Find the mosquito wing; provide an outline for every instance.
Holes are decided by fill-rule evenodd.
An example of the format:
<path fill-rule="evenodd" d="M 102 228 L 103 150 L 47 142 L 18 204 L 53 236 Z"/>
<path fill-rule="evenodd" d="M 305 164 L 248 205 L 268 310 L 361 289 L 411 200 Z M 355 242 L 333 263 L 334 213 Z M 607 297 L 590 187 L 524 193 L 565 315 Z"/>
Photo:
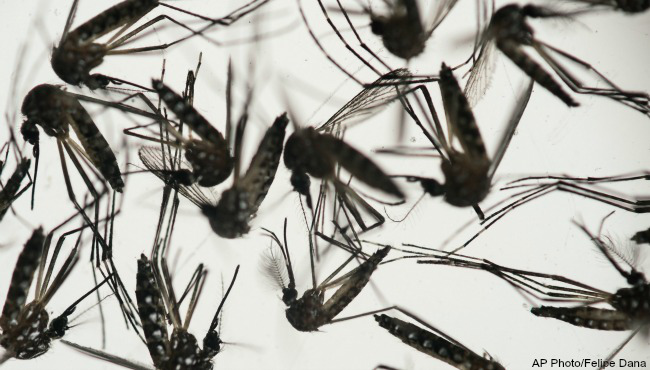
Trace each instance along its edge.
<path fill-rule="evenodd" d="M 490 86 L 492 78 L 492 71 L 494 68 L 495 61 L 494 56 L 494 51 L 496 47 L 494 39 L 490 38 L 484 38 L 480 44 L 479 55 L 469 72 L 470 74 L 466 85 L 464 91 L 471 107 L 474 107 L 480 100 Z"/>
<path fill-rule="evenodd" d="M 171 163 L 168 155 L 164 155 L 162 150 L 157 147 L 142 146 L 138 152 L 140 158 L 146 168 L 160 179 L 167 184 L 171 184 L 173 172 L 179 169 L 187 169 L 191 168 L 190 164 L 183 160 L 178 160 L 178 168 L 175 168 Z M 207 193 L 202 188 L 195 184 L 189 185 L 184 185 L 174 184 L 175 189 L 177 187 L 179 192 L 185 197 L 200 208 L 210 204 L 216 204 L 217 200 L 211 192 Z"/>
<path fill-rule="evenodd" d="M 382 76 L 374 82 L 370 84 L 348 102 L 326 122 L 316 129 L 319 131 L 334 131 L 340 125 L 347 123 L 349 125 L 360 122 L 377 113 L 399 97 L 404 91 L 404 81 L 409 79 L 411 75 L 407 69 L 397 69 Z"/>
<path fill-rule="evenodd" d="M 439 1 L 433 13 L 434 15 L 430 24 L 427 28 L 428 35 L 427 38 L 431 36 L 431 35 L 440 24 L 444 20 L 448 14 L 456 4 L 458 0 L 443 0 Z"/>

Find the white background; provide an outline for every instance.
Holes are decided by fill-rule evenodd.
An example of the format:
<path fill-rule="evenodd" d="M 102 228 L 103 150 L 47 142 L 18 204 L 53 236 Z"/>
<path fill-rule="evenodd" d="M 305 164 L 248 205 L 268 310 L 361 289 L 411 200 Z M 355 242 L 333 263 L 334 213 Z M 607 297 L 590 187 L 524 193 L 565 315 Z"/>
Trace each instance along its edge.
<path fill-rule="evenodd" d="M 307 239 L 297 195 L 290 192 L 289 173 L 281 163 L 275 182 L 248 235 L 235 241 L 217 238 L 197 208 L 183 198 L 171 253 L 181 255 L 174 271 L 177 290 L 181 290 L 197 264 L 203 261 L 211 272 L 190 329 L 201 341 L 221 297 L 221 276 L 227 285 L 236 265 L 241 264 L 240 276 L 224 309 L 222 339 L 230 344 L 215 359 L 215 368 L 262 368 L 277 369 L 338 368 L 370 369 L 381 363 L 401 368 L 450 368 L 443 363 L 415 351 L 381 329 L 371 317 L 324 327 L 317 333 L 299 333 L 286 322 L 281 296 L 260 270 L 261 256 L 270 243 L 259 227 L 280 231 L 284 217 L 289 217 L 289 241 L 300 293 L 310 286 Z M 230 56 L 235 67 L 235 106 L 241 106 L 247 83 L 256 88 L 246 143 L 248 159 L 265 128 L 286 108 L 283 97 L 285 91 L 301 125 L 321 123 L 361 89 L 324 58 L 307 33 L 293 0 L 275 0 L 261 11 L 260 32 L 280 31 L 278 36 L 253 45 L 217 47 L 197 38 L 165 51 L 145 55 L 109 57 L 96 71 L 148 85 L 150 78 L 159 76 L 163 57 L 167 64 L 166 82 L 178 91 L 183 89 L 187 69 L 194 68 L 200 50 L 204 60 L 198 80 L 195 107 L 219 129 L 224 129 L 226 64 Z M 341 314 L 346 316 L 395 304 L 404 306 L 481 354 L 485 349 L 509 369 L 530 369 L 534 358 L 559 359 L 603 358 L 629 334 L 581 329 L 556 320 L 538 318 L 529 313 L 530 306 L 508 285 L 484 272 L 418 265 L 404 261 L 380 267 L 369 285 Z M 566 173 L 579 176 L 603 176 L 648 170 L 650 123 L 646 116 L 607 99 L 574 95 L 582 106 L 570 110 L 537 84 L 519 129 L 498 172 L 493 194 L 482 204 L 489 205 L 504 197 L 497 192 L 500 184 L 525 174 Z M 464 251 L 512 267 L 565 275 L 609 292 L 625 286 L 624 280 L 595 250 L 592 244 L 570 221 L 583 220 L 592 231 L 613 208 L 564 193 L 556 193 L 511 213 Z M 631 16 L 612 12 L 581 17 L 575 21 L 534 21 L 537 37 L 588 61 L 624 89 L 648 91 L 650 84 L 650 14 Z M 17 2 L 2 1 L 2 64 L 0 98 L 17 133 L 22 119 L 18 113 L 23 96 L 39 83 L 61 84 L 49 65 L 50 46 L 59 41 L 71 1 Z M 15 209 L 28 225 L 9 213 L 0 225 L 0 296 L 5 297 L 16 258 L 33 228 L 42 224 L 47 231 L 73 212 L 65 191 L 55 141 L 41 133 L 41 157 L 35 211 L 30 211 L 28 195 L 15 202 Z M 146 173 L 128 177 L 122 212 L 115 224 L 115 253 L 117 265 L 131 293 L 135 290 L 136 258 L 151 249 L 162 187 L 157 178 Z M 438 247 L 461 225 L 476 218 L 472 210 L 455 208 L 427 196 L 404 223 L 390 223 L 365 237 L 378 242 L 399 244 L 403 242 Z M 469 56 L 475 21 L 474 1 L 460 1 L 427 44 L 426 52 L 411 61 L 410 67 L 421 74 L 436 74 L 442 60 L 453 66 Z M 442 179 L 437 159 L 415 160 L 372 155 L 372 149 L 396 145 L 397 104 L 348 132 L 347 139 L 382 165 L 390 173 L 413 173 Z M 493 152 L 515 97 L 525 79 L 506 57 L 498 55 L 492 86 L 474 112 L 489 151 Z M 11 360 L 3 365 L 8 369 L 64 369 L 113 368 L 117 366 L 85 356 L 56 341 L 48 353 L 31 361 Z M 112 297 L 103 305 L 107 315 L 107 352 L 144 363 L 151 363 L 146 348 L 131 331 L 127 331 Z M 329 53 L 365 82 L 377 78 L 354 58 L 332 33 L 314 1 L 304 1 L 308 19 Z M 124 167 L 128 151 L 120 147 L 122 129 L 144 120 L 86 105 L 115 151 L 123 171 L 138 169 L 133 166 Z M 47 308 L 55 316 L 92 285 L 87 247 L 78 266 Z M 649 217 L 618 210 L 604 229 L 623 246 L 634 232 L 650 226 Z M 96 308 L 83 315 L 65 339 L 96 348 L 101 348 L 99 317 Z M 240 2 L 181 1 L 172 4 L 207 16 L 220 16 Z M 405 65 L 391 56 L 369 30 L 367 17 L 355 16 L 365 42 L 393 67 Z M 255 32 L 251 16 L 230 29 L 211 32 L 211 38 L 221 41 L 243 39 Z M 618 358 L 650 361 L 647 338 L 638 335 L 621 353 Z M 73 28 L 115 3 L 110 1 L 81 1 Z M 338 251 L 326 255 L 316 271 L 321 281 L 346 257 Z M 170 40 L 183 32 L 173 26 L 140 39 L 138 46 Z M 609 187 L 631 196 L 648 195 L 647 185 L 640 182 Z M 411 128 L 406 136 L 411 145 L 427 145 L 420 132 Z M 456 247 L 480 228 L 475 223 L 449 244 Z M 421 193 L 416 185 L 403 183 L 411 204 Z M 140 165 L 135 151 L 141 143 L 129 140 L 129 162 Z M 161 7 L 145 18 L 149 20 L 161 11 L 183 20 L 192 19 Z M 394 218 L 405 214 L 408 205 L 387 210 Z M 19 64 L 23 72 L 17 86 L 11 86 Z M 17 49 L 26 43 L 28 53 L 17 61 Z M 347 29 L 343 18 L 334 13 L 334 21 L 343 29 Z M 421 1 L 422 14 L 430 14 L 432 7 Z M 84 191 L 78 177 L 73 180 L 80 195 Z M 79 312 L 93 304 L 90 299 L 80 305 Z M 7 129 L 0 130 L 0 141 L 5 141 Z M 350 32 L 343 33 L 356 47 Z M 251 62 L 257 72 L 250 75 Z"/>

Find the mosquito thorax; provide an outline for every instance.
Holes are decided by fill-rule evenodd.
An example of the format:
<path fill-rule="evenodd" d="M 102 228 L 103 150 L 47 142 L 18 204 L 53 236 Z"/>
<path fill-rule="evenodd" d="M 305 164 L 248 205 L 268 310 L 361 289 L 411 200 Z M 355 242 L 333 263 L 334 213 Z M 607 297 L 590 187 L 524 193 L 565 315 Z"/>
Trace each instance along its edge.
<path fill-rule="evenodd" d="M 650 322 L 650 284 L 646 283 L 645 284 L 637 285 L 633 287 L 619 289 L 613 296 L 610 303 L 614 308 L 627 314 L 632 318 L 646 322 Z"/>
<path fill-rule="evenodd" d="M 36 124 L 40 125 L 48 136 L 55 136 L 67 134 L 69 131 L 69 126 L 63 113 L 64 111 L 74 116 L 78 112 L 72 111 L 66 106 L 65 98 L 67 98 L 58 86 L 46 84 L 42 84 L 33 88 L 26 96 L 23 101 L 21 109 L 22 114 L 27 118 L 23 125 L 27 124 L 29 126 L 24 130 L 21 126 L 21 132 L 25 138 L 25 132 L 32 133 L 35 129 Z"/>
<path fill-rule="evenodd" d="M 441 168 L 445 176 L 445 182 L 444 187 L 445 199 L 449 204 L 460 207 L 465 207 L 474 205 L 482 201 L 488 195 L 490 188 L 490 182 L 487 175 L 489 168 L 489 161 L 484 161 L 474 158 L 468 158 L 462 155 L 452 156 L 449 161 L 442 161 Z"/>
<path fill-rule="evenodd" d="M 19 359 L 31 359 L 40 356 L 48 350 L 50 342 L 50 338 L 46 333 L 49 317 L 48 313 L 40 302 L 31 302 L 22 308 L 20 313 L 16 321 L 9 323 L 9 329 L 4 332 L 0 338 L 0 345 L 12 353 Z"/>
<path fill-rule="evenodd" d="M 218 185 L 227 179 L 230 175 L 234 167 L 234 161 L 226 146 L 219 148 L 211 144 L 196 140 L 192 140 L 185 151 L 185 157 L 191 165 L 193 170 L 194 175 L 198 180 L 199 185 L 205 187 L 210 187 Z"/>
<path fill-rule="evenodd" d="M 171 350 L 171 355 L 168 361 L 161 367 L 164 369 L 190 369 L 205 370 L 212 369 L 213 366 L 209 359 L 206 360 L 203 356 L 196 339 L 192 334 L 183 329 L 175 329 L 172 333 L 170 340 Z"/>
<path fill-rule="evenodd" d="M 217 355 L 220 351 L 222 342 L 220 338 L 219 333 L 214 330 L 210 330 L 206 335 L 203 340 L 203 357 L 210 359 Z"/>
<path fill-rule="evenodd" d="M 526 16 L 519 5 L 515 4 L 511 4 L 503 7 L 496 11 L 492 17 L 489 31 L 497 40 L 512 39 L 518 43 L 523 44 L 530 44 L 532 38 L 533 30 L 526 22 Z"/>
<path fill-rule="evenodd" d="M 99 88 L 105 88 L 108 82 L 96 77 L 101 75 L 90 75 L 90 71 L 98 66 L 102 63 L 107 51 L 103 45 L 93 43 L 89 45 L 80 45 L 79 40 L 68 33 L 68 37 L 63 43 L 61 47 L 54 47 L 52 53 L 51 62 L 52 68 L 59 78 L 69 84 L 76 86 L 83 84 L 92 90 Z"/>
<path fill-rule="evenodd" d="M 376 35 L 381 36 L 383 45 L 394 55 L 407 60 L 412 58 L 422 53 L 426 44 L 426 36 L 420 22 L 412 21 L 407 14 L 394 14 L 390 17 L 376 16 L 372 16 L 370 26 L 372 32 Z"/>
<path fill-rule="evenodd" d="M 204 215 L 208 217 L 212 230 L 220 236 L 225 238 L 234 239 L 247 233 L 250 229 L 248 223 L 250 216 L 250 208 L 248 192 L 238 188 L 232 188 L 223 192 L 221 198 L 216 206 L 208 205 L 204 206 L 202 210 Z"/>

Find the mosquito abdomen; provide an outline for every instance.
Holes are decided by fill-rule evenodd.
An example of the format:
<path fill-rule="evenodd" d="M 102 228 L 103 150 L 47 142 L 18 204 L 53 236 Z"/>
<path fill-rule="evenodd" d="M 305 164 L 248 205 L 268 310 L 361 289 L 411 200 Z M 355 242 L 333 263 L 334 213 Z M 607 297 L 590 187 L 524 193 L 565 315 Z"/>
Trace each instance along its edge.
<path fill-rule="evenodd" d="M 20 189 L 20 185 L 30 169 L 31 160 L 23 158 L 18 164 L 15 170 L 5 184 L 3 189 L 0 192 L 0 221 L 2 220 L 13 200 Z"/>
<path fill-rule="evenodd" d="M 371 276 L 377 267 L 390 251 L 391 247 L 387 246 L 377 251 L 367 260 L 358 266 L 354 274 L 350 276 L 323 306 L 323 310 L 329 321 L 337 315 L 358 295 L 368 282 Z"/>
<path fill-rule="evenodd" d="M 136 292 L 136 298 L 138 306 L 138 311 L 148 348 L 155 366 L 159 368 L 170 358 L 169 353 L 170 349 L 165 319 L 165 308 L 159 288 L 154 277 L 151 262 L 142 254 L 138 264 Z"/>
<path fill-rule="evenodd" d="M 575 107 L 579 105 L 542 67 L 523 51 L 515 41 L 506 39 L 507 40 L 497 40 L 497 47 L 514 63 L 524 72 L 542 86 L 560 99 L 569 107 Z"/>
<path fill-rule="evenodd" d="M 0 327 L 3 331 L 3 335 L 17 325 L 21 309 L 24 307 L 35 272 L 39 264 L 45 238 L 42 227 L 38 227 L 33 233 L 24 246 L 19 256 L 15 266 L 0 320 Z"/>
<path fill-rule="evenodd" d="M 539 306 L 541 307 L 533 307 L 530 312 L 537 316 L 552 318 L 566 322 L 576 326 L 600 330 L 615 331 L 629 330 L 633 328 L 633 321 L 630 316 L 620 311 L 607 309 L 596 308 L 587 306 L 570 307 Z"/>
<path fill-rule="evenodd" d="M 108 143 L 99 130 L 88 113 L 78 101 L 74 104 L 78 106 L 74 111 L 72 126 L 80 142 L 94 166 L 95 166 L 115 191 L 121 192 L 124 186 L 121 173 L 115 155 L 110 147 Z"/>
<path fill-rule="evenodd" d="M 327 153 L 337 160 L 337 162 L 359 180 L 370 186 L 403 199 L 404 195 L 391 178 L 387 175 L 371 160 L 342 140 L 326 133 L 319 136 L 320 145 L 328 148 Z"/>
<path fill-rule="evenodd" d="M 172 350 L 170 358 L 163 367 L 165 369 L 185 369 L 208 370 L 213 368 L 211 361 L 203 356 L 195 336 L 183 329 L 174 329 L 170 339 L 170 343 Z"/>
<path fill-rule="evenodd" d="M 458 346 L 439 336 L 415 325 L 396 318 L 382 314 L 380 315 L 374 315 L 375 319 L 381 327 L 386 329 L 393 335 L 406 344 L 416 349 L 421 352 L 447 363 L 459 369 L 468 370 L 493 370 L 504 369 L 504 367 L 496 362 L 485 358 Z"/>

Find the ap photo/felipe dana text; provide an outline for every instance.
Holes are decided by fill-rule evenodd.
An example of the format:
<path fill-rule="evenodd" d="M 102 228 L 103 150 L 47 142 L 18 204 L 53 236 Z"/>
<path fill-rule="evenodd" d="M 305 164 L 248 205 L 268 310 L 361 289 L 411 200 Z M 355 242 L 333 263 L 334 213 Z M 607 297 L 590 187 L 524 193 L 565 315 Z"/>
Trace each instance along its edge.
<path fill-rule="evenodd" d="M 622 358 L 613 360 L 583 358 L 585 359 L 549 359 L 537 358 L 532 360 L 532 368 L 569 368 L 586 369 L 590 368 L 599 369 L 607 368 L 628 369 L 646 369 L 648 361 L 644 360 L 631 360 Z"/>

